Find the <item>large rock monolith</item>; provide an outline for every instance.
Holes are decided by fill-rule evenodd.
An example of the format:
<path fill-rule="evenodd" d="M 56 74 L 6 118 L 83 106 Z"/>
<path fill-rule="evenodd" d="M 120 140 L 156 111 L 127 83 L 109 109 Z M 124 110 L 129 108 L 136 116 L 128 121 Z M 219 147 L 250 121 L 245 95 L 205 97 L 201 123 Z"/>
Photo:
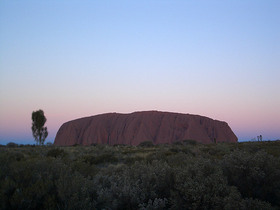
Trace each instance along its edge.
<path fill-rule="evenodd" d="M 54 143 L 56 145 L 65 146 L 79 144 L 83 145 L 100 144 L 110 144 L 108 145 L 120 144 L 137 145 L 144 141 L 151 141 L 155 144 L 168 143 L 172 143 L 177 141 L 192 140 L 203 143 L 224 142 L 237 142 L 237 138 L 226 122 L 224 122 L 197 115 L 175 113 L 154 111 L 145 111 L 143 112 L 136 112 L 129 114 L 108 113 L 74 120 L 63 124 L 58 131 Z"/>

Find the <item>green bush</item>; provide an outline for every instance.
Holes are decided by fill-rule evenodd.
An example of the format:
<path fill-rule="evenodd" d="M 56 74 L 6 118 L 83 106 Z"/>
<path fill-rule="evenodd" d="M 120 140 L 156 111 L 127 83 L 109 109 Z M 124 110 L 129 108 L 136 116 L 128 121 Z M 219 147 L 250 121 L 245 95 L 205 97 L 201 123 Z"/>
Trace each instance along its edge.
<path fill-rule="evenodd" d="M 230 144 L 226 143 L 206 145 L 199 144 L 195 145 L 170 145 L 147 147 L 97 145 L 92 147 L 85 146 L 73 147 L 33 147 L 29 146 L 9 148 L 5 147 L 0 147 L 0 209 L 245 209 L 280 209 L 280 192 L 280 165 L 279 158 L 274 147 L 278 148 L 279 144 L 262 142 L 254 145 L 249 144 Z M 269 155 L 264 151 L 270 151 Z"/>
<path fill-rule="evenodd" d="M 119 160 L 112 154 L 104 153 L 106 154 L 98 155 L 99 156 L 93 155 L 85 155 L 82 159 L 84 160 L 82 161 L 91 165 L 95 164 L 112 163 L 116 162 Z"/>
<path fill-rule="evenodd" d="M 66 154 L 64 150 L 59 148 L 52 148 L 54 149 L 50 149 L 47 153 L 47 156 L 50 157 L 58 158 L 59 157 L 61 158 L 65 156 Z"/>
<path fill-rule="evenodd" d="M 174 209 L 187 209 L 191 207 L 191 209 L 223 209 L 226 204 L 222 201 L 230 195 L 230 188 L 227 184 L 226 178 L 223 176 L 222 172 L 216 164 L 206 159 L 199 159 L 194 162 L 176 172 L 175 185 L 172 200 L 171 202 Z"/>
<path fill-rule="evenodd" d="M 184 144 L 180 141 L 176 141 L 171 144 L 175 145 L 179 145 L 180 146 Z"/>
<path fill-rule="evenodd" d="M 195 140 L 183 140 L 183 144 L 186 145 L 197 145 L 197 141 Z"/>
<path fill-rule="evenodd" d="M 271 204 L 280 206 L 280 159 L 272 156 L 262 151 L 254 153 L 250 153 L 245 151 L 240 150 L 236 150 L 226 156 L 222 163 L 222 168 L 224 173 L 228 180 L 229 184 L 237 187 L 243 197 L 248 198 L 252 198 L 270 202 Z"/>
<path fill-rule="evenodd" d="M 7 147 L 12 148 L 18 147 L 18 144 L 17 144 L 13 142 L 9 142 L 8 144 L 7 142 Z"/>
<path fill-rule="evenodd" d="M 9 166 L 5 171 L 6 177 L 5 179 L 1 179 L 0 184 L 1 188 L 0 189 L 0 209 L 35 209 L 52 208 L 56 208 L 56 204 L 57 202 L 55 192 L 55 187 L 53 181 L 58 175 L 59 170 L 63 170 L 63 167 L 59 166 L 54 162 L 50 162 L 43 160 L 36 160 L 27 160 L 23 162 L 12 162 Z"/>
<path fill-rule="evenodd" d="M 137 146 L 142 147 L 153 147 L 154 145 L 152 141 L 144 141 L 142 142 Z"/>
<path fill-rule="evenodd" d="M 49 142 L 48 143 L 47 141 L 46 146 L 53 146 L 53 143 Z"/>
<path fill-rule="evenodd" d="M 174 176 L 172 168 L 163 162 L 156 161 L 151 164 L 147 164 L 138 162 L 130 167 L 122 166 L 114 168 L 108 168 L 107 170 L 103 170 L 95 176 L 94 182 L 97 189 L 97 205 L 98 209 L 106 209 L 110 208 L 117 209 L 135 209 L 149 205 L 157 204 L 161 206 L 159 199 L 166 201 L 168 200 L 163 198 L 170 196 L 170 189 L 173 184 Z M 148 201 L 154 201 L 152 204 Z"/>

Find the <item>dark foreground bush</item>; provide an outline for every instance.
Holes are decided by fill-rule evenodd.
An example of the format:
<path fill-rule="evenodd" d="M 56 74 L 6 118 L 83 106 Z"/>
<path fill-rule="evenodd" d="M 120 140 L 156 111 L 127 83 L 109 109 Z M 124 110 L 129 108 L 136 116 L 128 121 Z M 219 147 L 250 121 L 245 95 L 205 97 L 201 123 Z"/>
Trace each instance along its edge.
<path fill-rule="evenodd" d="M 229 184 L 237 187 L 243 197 L 250 198 L 250 197 L 261 200 L 267 201 L 274 205 L 280 206 L 280 159 L 267 154 L 263 150 L 255 153 L 250 153 L 245 151 L 237 150 L 226 156 L 222 163 L 222 168 L 224 173 L 228 180 Z"/>
<path fill-rule="evenodd" d="M 58 158 L 59 157 L 64 157 L 66 154 L 64 150 L 59 148 L 54 148 L 52 149 L 47 152 L 47 156 L 50 157 Z"/>
<path fill-rule="evenodd" d="M 58 148 L 46 147 L 0 148 L 0 209 L 142 209 L 249 209 L 279 209 L 279 179 L 279 158 L 269 155 L 262 151 L 255 152 L 245 149 L 234 150 L 228 149 L 226 143 L 221 146 L 215 145 L 198 145 L 194 146 L 174 145 L 150 148 L 140 147 L 111 147 L 107 146 L 85 147 L 68 147 Z M 215 154 L 211 155 L 211 149 L 219 152 Z M 177 149 L 171 151 L 172 147 Z"/>
<path fill-rule="evenodd" d="M 18 144 L 17 144 L 13 142 L 9 142 L 7 145 L 7 147 L 12 148 L 18 147 Z"/>
<path fill-rule="evenodd" d="M 154 145 L 152 141 L 145 141 L 143 142 L 142 142 L 137 146 L 142 147 L 153 147 Z"/>
<path fill-rule="evenodd" d="M 105 153 L 107 154 L 97 155 L 99 156 L 95 155 L 85 155 L 82 159 L 82 161 L 91 165 L 96 164 L 109 163 L 113 163 L 118 161 L 118 160 L 113 154 Z"/>
<path fill-rule="evenodd" d="M 197 143 L 197 141 L 195 140 L 183 140 L 183 144 L 188 145 L 196 145 Z"/>
<path fill-rule="evenodd" d="M 179 141 L 176 141 L 171 144 L 175 145 L 179 145 L 179 146 L 183 145 L 183 142 Z"/>
<path fill-rule="evenodd" d="M 54 146 L 54 144 L 50 142 L 47 142 L 46 145 L 47 146 L 52 147 L 50 146 Z"/>

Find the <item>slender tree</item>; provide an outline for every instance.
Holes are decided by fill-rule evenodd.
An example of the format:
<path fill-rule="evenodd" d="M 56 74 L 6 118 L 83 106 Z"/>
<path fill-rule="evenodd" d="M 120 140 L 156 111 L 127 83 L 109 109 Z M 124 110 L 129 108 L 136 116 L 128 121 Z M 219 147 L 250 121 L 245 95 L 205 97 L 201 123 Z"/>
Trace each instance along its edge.
<path fill-rule="evenodd" d="M 48 135 L 47 127 L 44 127 L 45 123 L 47 120 L 45 116 L 43 111 L 41 110 L 37 110 L 39 111 L 32 112 L 32 129 L 33 137 L 34 137 L 37 144 L 42 145 L 44 144 L 44 142 Z"/>

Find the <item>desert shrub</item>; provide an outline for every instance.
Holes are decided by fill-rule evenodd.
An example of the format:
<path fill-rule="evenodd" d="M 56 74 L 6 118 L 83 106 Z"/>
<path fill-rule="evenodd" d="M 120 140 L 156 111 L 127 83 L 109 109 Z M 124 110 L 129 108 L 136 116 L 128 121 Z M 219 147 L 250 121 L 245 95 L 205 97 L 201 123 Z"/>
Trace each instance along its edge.
<path fill-rule="evenodd" d="M 174 154 L 177 153 L 181 153 L 179 152 L 187 154 L 194 156 L 196 154 L 192 151 L 192 147 L 180 145 L 172 145 L 171 147 L 170 145 L 169 152 L 170 152 Z"/>
<path fill-rule="evenodd" d="M 226 156 L 222 163 L 223 172 L 227 178 L 230 185 L 236 186 L 244 198 L 252 198 L 270 202 L 272 205 L 276 205 L 280 206 L 280 160 L 262 151 L 255 153 L 251 153 L 243 151 L 237 150 Z"/>
<path fill-rule="evenodd" d="M 9 142 L 8 144 L 7 142 L 7 147 L 12 148 L 18 147 L 18 144 L 17 144 L 13 142 Z"/>
<path fill-rule="evenodd" d="M 147 154 L 144 160 L 147 163 L 152 163 L 154 161 L 160 160 L 166 162 L 167 162 L 168 158 L 171 156 L 172 156 L 176 155 L 177 151 L 177 149 L 174 153 L 174 151 L 170 149 L 171 150 L 163 150 L 155 151 L 148 153 Z"/>
<path fill-rule="evenodd" d="M 140 187 L 145 193 L 145 201 L 148 202 L 150 198 L 151 199 L 162 198 L 168 198 L 170 195 L 170 191 L 172 188 L 174 184 L 174 171 L 172 167 L 168 165 L 165 161 L 159 160 L 155 160 L 149 164 L 145 164 L 144 162 L 140 162 L 136 163 L 131 167 L 130 174 L 129 174 L 134 180 L 138 180 L 139 182 Z"/>
<path fill-rule="evenodd" d="M 181 153 L 182 152 L 189 155 L 195 156 L 195 153 L 191 150 L 192 149 L 188 147 L 184 147 L 181 149 Z"/>
<path fill-rule="evenodd" d="M 37 145 L 33 144 L 26 144 L 25 147 L 35 147 Z"/>
<path fill-rule="evenodd" d="M 166 201 L 165 198 L 170 196 L 170 189 L 173 185 L 174 176 L 172 168 L 163 162 L 154 161 L 152 164 L 146 164 L 143 162 L 136 162 L 132 167 L 122 166 L 103 170 L 98 174 L 97 174 L 94 180 L 97 191 L 97 208 L 128 209 L 137 209 L 141 203 L 143 208 L 149 205 L 156 205 L 161 206 L 162 204 L 159 199 Z M 149 202 L 150 198 L 153 203 Z"/>
<path fill-rule="evenodd" d="M 195 158 L 194 159 L 192 155 L 190 155 L 183 153 L 179 153 L 175 154 L 167 156 L 166 160 L 167 164 L 171 166 L 173 168 L 184 168 L 188 167 L 188 165 L 192 164 L 194 162 Z"/>
<path fill-rule="evenodd" d="M 184 144 L 180 141 L 176 141 L 171 144 L 173 145 L 179 145 L 180 146 Z"/>
<path fill-rule="evenodd" d="M 113 147 L 124 147 L 128 145 L 122 144 L 114 144 Z"/>
<path fill-rule="evenodd" d="M 10 160 L 12 159 L 18 161 L 20 161 L 24 159 L 24 154 L 20 153 L 22 152 L 17 151 L 15 152 L 11 152 L 13 153 L 9 154 Z"/>
<path fill-rule="evenodd" d="M 258 200 L 258 199 L 247 198 L 243 200 L 240 204 L 241 204 L 239 209 L 247 210 L 248 209 L 254 209 L 269 210 L 273 209 L 273 208 L 270 203 L 263 201 Z"/>
<path fill-rule="evenodd" d="M 59 174 L 59 170 L 63 170 L 63 166 L 58 165 L 54 162 L 50 162 L 43 160 L 29 160 L 21 162 L 16 161 L 11 163 L 8 168 L 5 172 L 6 177 L 0 181 L 0 206 L 1 209 L 33 209 L 56 208 L 56 203 L 55 188 L 53 180 L 57 178 Z"/>
<path fill-rule="evenodd" d="M 274 209 L 271 205 L 270 203 L 262 201 L 255 199 L 250 198 L 242 199 L 242 198 L 239 192 L 236 187 L 230 187 L 230 192 L 228 196 L 224 198 L 223 202 L 225 204 L 223 209 L 227 210 L 238 209 L 243 210 L 252 209 L 256 209 L 269 210 Z"/>
<path fill-rule="evenodd" d="M 145 158 L 140 156 L 136 156 L 130 157 L 131 156 L 127 157 L 126 157 L 123 162 L 126 164 L 131 165 L 138 161 L 138 162 L 146 160 L 145 159 Z"/>
<path fill-rule="evenodd" d="M 87 155 L 83 156 L 82 161 L 91 165 L 96 164 L 109 163 L 113 163 L 118 161 L 118 160 L 113 154 L 105 153 L 106 154 L 98 155 Z"/>
<path fill-rule="evenodd" d="M 104 144 L 96 144 L 95 147 L 96 145 L 96 149 L 100 150 L 104 150 L 109 147 L 108 145 Z"/>
<path fill-rule="evenodd" d="M 171 195 L 170 201 L 171 209 L 249 209 L 255 209 L 249 207 L 254 207 L 261 203 L 266 209 L 271 208 L 270 204 L 265 202 L 261 202 L 257 200 L 252 199 L 250 204 L 247 205 L 246 200 L 243 199 L 237 189 L 228 185 L 227 180 L 217 162 L 208 159 L 200 158 L 192 159 L 194 160 L 192 161 L 184 167 L 178 167 L 175 173 L 175 181 L 174 188 Z"/>
<path fill-rule="evenodd" d="M 181 151 L 181 148 L 177 147 L 178 146 L 174 146 L 170 148 L 169 151 L 173 153 L 177 153 Z"/>
<path fill-rule="evenodd" d="M 186 167 L 182 168 L 176 172 L 175 180 L 175 184 L 171 204 L 172 202 L 172 208 L 177 209 L 202 209 L 200 208 L 209 209 L 223 209 L 224 205 L 223 199 L 230 194 L 230 189 L 228 188 L 226 179 L 223 175 L 221 170 L 212 161 L 205 159 L 199 159 L 194 162 Z"/>
<path fill-rule="evenodd" d="M 47 141 L 46 146 L 53 146 L 53 143 L 49 142 L 48 143 Z"/>
<path fill-rule="evenodd" d="M 263 149 L 269 154 L 274 156 L 276 157 L 280 157 L 280 140 L 276 141 L 271 141 L 261 142 L 263 143 L 259 146 Z"/>
<path fill-rule="evenodd" d="M 206 157 L 216 159 L 222 159 L 226 154 L 230 153 L 230 148 L 229 146 L 224 144 L 225 143 L 219 143 L 217 144 L 203 145 L 203 147 L 201 147 L 201 149 L 203 152 L 203 156 Z"/>
<path fill-rule="evenodd" d="M 55 182 L 57 189 L 58 206 L 59 208 L 57 209 L 95 209 L 95 200 L 94 200 L 96 192 L 95 193 L 95 188 L 92 184 L 92 182 L 84 177 L 79 173 L 77 172 L 71 173 L 71 177 L 68 171 L 66 170 L 60 174 L 60 176 Z"/>
<path fill-rule="evenodd" d="M 24 156 L 23 152 L 14 150 L 5 150 L 7 151 L 2 151 L 0 152 L 0 156 L 1 170 L 9 164 L 15 162 L 15 161 L 19 161 L 24 160 L 25 156 Z"/>
<path fill-rule="evenodd" d="M 51 149 L 48 151 L 46 156 L 50 157 L 59 158 L 59 157 L 61 158 L 65 156 L 66 154 L 66 152 L 62 149 L 58 148 L 54 148 L 52 149 Z"/>
<path fill-rule="evenodd" d="M 197 145 L 197 141 L 195 140 L 183 140 L 183 144 L 186 145 Z"/>
<path fill-rule="evenodd" d="M 152 141 L 144 141 L 142 142 L 137 146 L 142 147 L 153 147 L 154 145 Z"/>
<path fill-rule="evenodd" d="M 94 165 L 90 165 L 82 161 L 76 160 L 77 161 L 73 161 L 68 164 L 72 171 L 79 172 L 83 177 L 88 178 L 92 177 L 96 175 L 98 171 L 98 168 Z"/>
<path fill-rule="evenodd" d="M 158 210 L 165 209 L 167 206 L 168 200 L 166 198 L 162 199 L 161 198 L 157 198 L 153 200 L 149 199 L 148 203 L 145 203 L 139 204 L 139 210 L 155 210 L 160 209 Z"/>
<path fill-rule="evenodd" d="M 43 156 L 36 156 L 29 159 L 25 158 L 20 161 L 12 160 L 9 156 L 13 157 L 15 152 L 8 151 L 0 152 L 0 163 L 1 167 L 0 174 L 0 209 L 94 209 L 95 201 L 94 203 L 95 188 L 91 183 L 88 174 L 83 174 L 83 170 L 80 168 L 70 167 L 66 165 L 62 159 L 54 159 L 46 158 Z"/>
<path fill-rule="evenodd" d="M 1 150 L 0 153 L 0 164 L 1 168 L 0 173 L 0 181 L 2 181 L 7 175 L 12 161 L 9 156 L 9 151 L 5 150 Z M 1 189 L 1 184 L 0 187 Z"/>
<path fill-rule="evenodd" d="M 22 147 L 26 147 L 25 146 L 24 144 L 19 144 L 21 145 L 17 145 L 22 148 Z"/>
<path fill-rule="evenodd" d="M 252 144 L 252 143 L 245 142 L 243 145 L 244 149 L 243 147 L 243 150 L 248 152 L 251 153 L 255 153 L 259 151 L 263 150 L 261 146 L 260 148 L 260 143 L 259 145 L 257 141 L 256 144 Z"/>
<path fill-rule="evenodd" d="M 176 145 L 147 147 L 121 146 L 114 147 L 104 145 L 93 147 L 32 147 L 0 148 L 0 209 L 245 209 L 279 209 L 279 173 L 280 167 L 279 158 L 268 154 L 263 151 L 248 149 L 250 144 L 243 144 L 240 150 L 232 150 L 239 147 L 233 144 L 217 144 L 192 146 L 188 145 Z M 264 145 L 266 150 L 270 151 L 270 145 L 274 147 L 273 143 Z M 257 147 L 261 147 L 265 144 L 258 144 Z"/>

